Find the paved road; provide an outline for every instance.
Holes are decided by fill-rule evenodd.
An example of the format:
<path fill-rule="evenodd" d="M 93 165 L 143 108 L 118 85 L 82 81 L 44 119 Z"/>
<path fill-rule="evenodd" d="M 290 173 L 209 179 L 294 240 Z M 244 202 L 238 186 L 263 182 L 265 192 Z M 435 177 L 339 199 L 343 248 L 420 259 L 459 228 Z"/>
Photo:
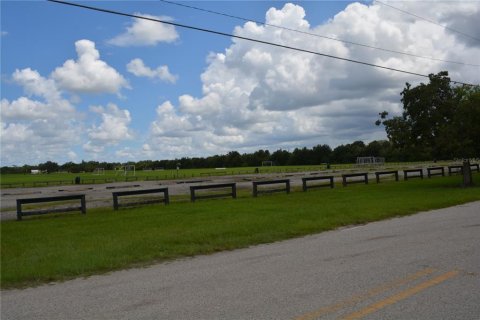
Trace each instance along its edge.
<path fill-rule="evenodd" d="M 480 201 L 459 206 L 427 212 L 408 217 L 394 219 L 246 249 L 166 263 L 146 268 L 128 270 L 29 289 L 2 291 L 2 319 L 293 319 L 301 320 L 326 319 L 480 319 Z"/>

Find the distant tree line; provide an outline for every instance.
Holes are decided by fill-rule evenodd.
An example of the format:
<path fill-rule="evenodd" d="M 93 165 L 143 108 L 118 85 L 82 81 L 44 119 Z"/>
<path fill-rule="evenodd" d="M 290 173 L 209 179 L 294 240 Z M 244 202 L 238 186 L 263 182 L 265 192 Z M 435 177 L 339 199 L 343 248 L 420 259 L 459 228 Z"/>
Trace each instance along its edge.
<path fill-rule="evenodd" d="M 384 157 L 389 161 L 400 161 L 409 160 L 394 149 L 389 141 L 373 141 L 367 144 L 361 141 L 356 141 L 350 144 L 340 145 L 333 149 L 327 145 L 318 145 L 311 148 L 295 148 L 292 152 L 281 149 L 272 152 L 265 150 L 259 150 L 252 153 L 240 153 L 236 151 L 232 151 L 226 154 L 206 157 L 187 157 L 171 160 L 144 160 L 136 162 L 128 162 L 127 164 L 135 165 L 137 170 L 176 169 L 178 165 L 181 169 L 199 168 L 238 167 L 260 167 L 264 161 L 271 161 L 276 166 L 293 165 L 316 165 L 328 163 L 354 163 L 357 157 L 368 156 Z M 60 165 L 52 160 L 37 165 L 9 166 L 1 167 L 1 173 L 29 173 L 33 169 L 49 172 L 70 172 L 74 173 L 85 172 L 92 172 L 97 168 L 103 168 L 107 170 L 113 170 L 126 164 L 114 162 L 83 161 L 79 163 L 69 162 Z"/>

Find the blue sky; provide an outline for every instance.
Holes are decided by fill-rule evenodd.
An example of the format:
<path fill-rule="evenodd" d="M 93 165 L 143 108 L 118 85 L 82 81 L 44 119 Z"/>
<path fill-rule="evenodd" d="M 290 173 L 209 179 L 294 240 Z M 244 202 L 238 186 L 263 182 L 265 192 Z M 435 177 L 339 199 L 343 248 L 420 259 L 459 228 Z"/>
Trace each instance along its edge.
<path fill-rule="evenodd" d="M 133 160 L 204 156 L 232 151 L 249 152 L 262 148 L 272 150 L 327 144 L 334 146 L 359 140 L 385 139 L 384 131 L 374 125 L 378 112 L 385 110 L 397 115 L 401 110 L 399 93 L 407 81 L 414 84 L 425 79 L 211 34 L 42 1 L 1 1 L 1 157 L 2 165 L 34 164 L 49 160 L 59 162 L 90 160 L 127 162 Z M 479 83 L 479 66 L 480 42 L 402 13 L 379 3 L 336 1 L 198 1 L 181 3 L 299 30 L 304 34 L 193 10 L 159 1 L 88 1 L 79 3 L 132 14 L 147 15 L 183 24 L 220 31 L 424 74 L 448 70 L 453 78 L 460 81 Z M 396 2 L 392 5 L 478 37 L 480 27 L 480 1 L 440 2 Z M 389 53 L 307 35 L 306 32 L 424 56 L 470 64 L 464 65 Z"/>

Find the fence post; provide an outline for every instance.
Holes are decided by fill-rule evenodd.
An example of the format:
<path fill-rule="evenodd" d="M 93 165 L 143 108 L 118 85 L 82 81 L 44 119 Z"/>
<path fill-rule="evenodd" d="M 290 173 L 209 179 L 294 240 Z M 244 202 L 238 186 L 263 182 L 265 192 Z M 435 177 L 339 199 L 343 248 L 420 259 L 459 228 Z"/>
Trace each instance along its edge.
<path fill-rule="evenodd" d="M 191 185 L 190 190 L 190 196 L 191 202 L 195 202 L 195 191 L 193 187 Z"/>
<path fill-rule="evenodd" d="M 168 205 L 169 203 L 169 192 L 167 187 L 165 191 L 164 190 L 165 205 Z"/>
<path fill-rule="evenodd" d="M 118 196 L 114 191 L 113 196 L 113 204 L 114 210 L 118 210 L 119 206 L 118 205 Z"/>
<path fill-rule="evenodd" d="M 82 214 L 86 214 L 86 199 L 84 194 L 81 199 L 81 210 Z"/>
<path fill-rule="evenodd" d="M 473 180 L 472 173 L 470 165 L 470 161 L 467 159 L 463 161 L 463 187 L 468 187 L 473 186 Z"/>
<path fill-rule="evenodd" d="M 22 213 L 21 204 L 20 200 L 17 199 L 16 208 L 17 206 L 17 220 L 22 220 Z"/>

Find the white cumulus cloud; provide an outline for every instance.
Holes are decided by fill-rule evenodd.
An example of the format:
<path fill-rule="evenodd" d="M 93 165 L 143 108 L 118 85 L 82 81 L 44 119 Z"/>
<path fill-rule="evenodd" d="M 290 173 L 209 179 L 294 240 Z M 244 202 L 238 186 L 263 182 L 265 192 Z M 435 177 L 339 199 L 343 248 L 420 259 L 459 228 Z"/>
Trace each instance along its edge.
<path fill-rule="evenodd" d="M 84 144 L 83 145 L 83 150 L 88 153 L 92 154 L 97 155 L 101 153 L 105 150 L 105 146 L 103 145 L 95 145 L 92 141 L 88 141 Z"/>
<path fill-rule="evenodd" d="M 16 69 L 12 76 L 14 82 L 23 87 L 24 92 L 30 97 L 20 97 L 16 100 L 10 101 L 6 99 L 1 99 L 1 114 L 5 119 L 14 120 L 21 120 L 50 119 L 54 118 L 61 114 L 65 116 L 73 115 L 75 110 L 72 104 L 68 101 L 62 98 L 61 93 L 56 84 L 52 79 L 48 79 L 40 75 L 38 71 L 27 68 L 20 70 Z M 30 99 L 32 97 L 38 97 L 44 101 Z"/>
<path fill-rule="evenodd" d="M 11 163 L 36 163 L 47 160 L 67 158 L 67 153 L 72 144 L 78 143 L 80 138 L 79 133 L 80 128 L 79 121 L 79 116 L 74 107 L 69 101 L 63 98 L 61 92 L 53 80 L 41 76 L 38 71 L 27 68 L 20 70 L 16 70 L 12 75 L 13 81 L 22 87 L 27 96 L 22 96 L 14 100 L 2 99 L 0 105 L 1 123 L 2 129 L 1 136 L 2 162 Z"/>
<path fill-rule="evenodd" d="M 64 161 L 68 160 L 68 153 L 71 147 L 80 141 L 78 120 L 73 117 L 65 115 L 58 115 L 58 117 L 50 118 L 43 117 L 30 121 L 5 122 L 2 118 L 1 143 L 1 157 L 3 163 L 13 163 L 17 164 L 24 163 L 37 163 L 49 160 Z"/>
<path fill-rule="evenodd" d="M 110 103 L 106 108 L 101 106 L 92 106 L 89 110 L 101 116 L 101 122 L 98 126 L 94 125 L 88 130 L 88 136 L 91 140 L 107 144 L 116 144 L 124 140 L 129 140 L 133 138 L 133 134 L 129 127 L 131 120 L 130 112 L 125 109 L 121 109 L 114 104 Z"/>
<path fill-rule="evenodd" d="M 136 151 L 128 147 L 125 147 L 125 148 L 118 150 L 114 153 L 117 158 L 125 160 L 126 159 L 134 160 L 136 157 Z"/>
<path fill-rule="evenodd" d="M 127 28 L 125 32 L 109 40 L 108 43 L 118 46 L 153 46 L 161 42 L 165 42 L 169 43 L 174 41 L 178 38 L 178 34 L 173 26 L 153 21 L 137 18 L 133 18 L 132 24 Z M 172 18 L 164 16 L 157 16 L 139 13 L 135 13 L 136 16 L 165 21 L 172 21 Z"/>
<path fill-rule="evenodd" d="M 89 40 L 80 40 L 74 43 L 78 57 L 77 60 L 67 60 L 62 67 L 56 68 L 51 77 L 56 81 L 61 88 L 77 93 L 119 93 L 122 88 L 129 88 L 128 82 L 124 79 L 122 75 L 104 61 L 100 59 L 99 51 L 95 47 L 95 43 Z"/>
<path fill-rule="evenodd" d="M 158 78 L 159 79 L 166 82 L 173 83 L 177 82 L 178 76 L 170 73 L 168 66 L 164 65 L 165 66 L 160 66 L 154 69 L 152 69 L 144 64 L 143 60 L 137 58 L 130 61 L 127 65 L 127 70 L 131 73 L 138 77 Z"/>
<path fill-rule="evenodd" d="M 21 70 L 16 69 L 12 76 L 13 80 L 18 84 L 22 86 L 26 94 L 30 95 L 34 95 L 43 97 L 47 100 L 51 101 L 60 99 L 61 94 L 56 83 L 52 79 L 48 79 L 40 75 L 39 72 L 30 68 L 26 68 Z"/>

